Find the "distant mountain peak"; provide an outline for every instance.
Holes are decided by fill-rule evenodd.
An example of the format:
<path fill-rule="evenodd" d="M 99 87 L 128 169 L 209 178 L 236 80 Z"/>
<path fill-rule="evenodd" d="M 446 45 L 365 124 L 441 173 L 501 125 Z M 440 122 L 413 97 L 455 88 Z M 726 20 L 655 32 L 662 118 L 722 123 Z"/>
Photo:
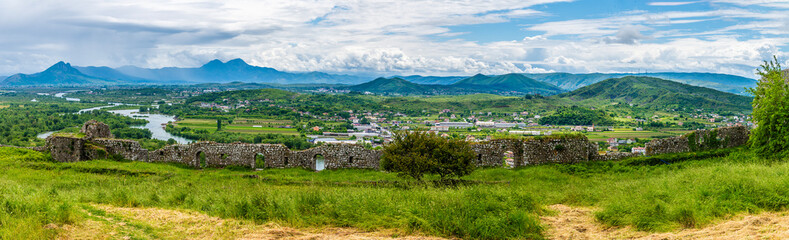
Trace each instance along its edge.
<path fill-rule="evenodd" d="M 246 66 L 250 66 L 245 61 L 239 58 L 237 58 L 226 62 L 225 64 L 228 65 L 235 65 Z"/>
<path fill-rule="evenodd" d="M 46 69 L 44 72 L 56 73 L 60 73 L 75 74 L 82 75 L 82 73 L 78 70 L 72 67 L 70 63 L 66 63 L 62 61 L 60 61 Z"/>
<path fill-rule="evenodd" d="M 224 64 L 221 60 L 217 59 L 214 59 L 201 66 L 201 68 L 205 68 L 220 67 L 224 65 Z"/>

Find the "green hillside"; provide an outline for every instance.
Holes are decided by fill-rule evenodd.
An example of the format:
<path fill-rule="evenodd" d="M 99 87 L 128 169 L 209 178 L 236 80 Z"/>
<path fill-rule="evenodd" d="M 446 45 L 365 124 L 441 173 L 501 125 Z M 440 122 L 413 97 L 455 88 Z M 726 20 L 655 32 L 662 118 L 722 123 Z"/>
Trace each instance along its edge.
<path fill-rule="evenodd" d="M 484 89 L 502 92 L 516 92 L 530 94 L 534 94 L 551 95 L 559 93 L 562 91 L 560 88 L 548 83 L 538 81 L 519 74 L 508 74 L 490 77 L 480 74 L 476 75 L 459 81 L 451 86 L 460 88 L 471 89 Z"/>
<path fill-rule="evenodd" d="M 395 77 L 390 79 L 384 78 L 378 78 L 372 81 L 365 83 L 348 87 L 348 90 L 362 92 L 370 92 L 380 94 L 390 94 L 411 95 L 430 94 L 434 94 L 439 92 L 447 87 L 442 86 L 428 85 L 423 85 L 410 82 L 400 78 Z"/>
<path fill-rule="evenodd" d="M 628 77 L 609 79 L 576 90 L 571 92 L 558 95 L 558 97 L 587 102 L 598 102 L 605 104 L 611 101 L 653 108 L 671 108 L 675 109 L 688 108 L 700 108 L 736 111 L 750 111 L 752 98 L 719 91 L 712 89 L 685 84 L 657 78 L 628 76 Z"/>

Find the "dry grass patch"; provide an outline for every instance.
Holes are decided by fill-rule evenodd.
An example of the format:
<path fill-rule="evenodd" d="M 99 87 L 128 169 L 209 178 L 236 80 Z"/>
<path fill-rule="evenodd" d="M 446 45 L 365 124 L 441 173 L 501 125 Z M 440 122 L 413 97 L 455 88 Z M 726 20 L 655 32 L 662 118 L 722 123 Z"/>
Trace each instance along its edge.
<path fill-rule="evenodd" d="M 85 207 L 86 219 L 73 225 L 57 226 L 50 226 L 59 229 L 61 233 L 57 239 L 443 239 L 434 237 L 428 237 L 419 235 L 398 237 L 400 233 L 395 230 L 389 230 L 373 232 L 365 232 L 350 228 L 332 228 L 298 229 L 286 227 L 271 223 L 262 225 L 254 223 L 250 221 L 218 218 L 194 211 L 153 208 L 130 208 L 96 204 Z"/>
<path fill-rule="evenodd" d="M 681 239 L 730 239 L 734 240 L 745 239 L 789 239 L 789 212 L 772 213 L 768 212 L 752 215 L 739 215 L 702 228 L 694 228 L 665 233 L 654 233 L 637 231 L 630 227 L 606 227 L 595 221 L 593 213 L 598 209 L 586 207 L 574 207 L 558 204 L 547 207 L 557 213 L 555 215 L 541 217 L 543 223 L 547 225 L 546 237 L 550 239 L 575 239 L 579 240 L 588 239 L 658 239 L 662 240 Z"/>

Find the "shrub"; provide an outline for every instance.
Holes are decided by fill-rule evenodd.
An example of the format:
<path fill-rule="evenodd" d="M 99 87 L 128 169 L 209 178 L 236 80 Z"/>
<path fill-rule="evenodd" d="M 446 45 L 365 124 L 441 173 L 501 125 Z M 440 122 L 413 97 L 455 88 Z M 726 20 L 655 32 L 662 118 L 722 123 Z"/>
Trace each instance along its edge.
<path fill-rule="evenodd" d="M 425 174 L 436 174 L 440 176 L 442 180 L 450 178 L 459 178 L 469 174 L 473 171 L 474 167 L 473 163 L 474 153 L 467 142 L 463 140 L 453 139 L 446 139 L 432 133 L 418 132 L 401 132 L 395 134 L 393 142 L 385 146 L 381 160 L 381 166 L 384 170 L 398 173 L 402 176 L 409 176 L 420 181 Z"/>
<path fill-rule="evenodd" d="M 757 72 L 762 77 L 757 83 L 757 88 L 748 88 L 748 92 L 755 96 L 752 103 L 753 109 L 753 117 L 759 126 L 753 130 L 749 141 L 751 146 L 757 154 L 763 157 L 780 157 L 785 156 L 789 147 L 789 128 L 784 127 L 789 123 L 789 110 L 785 107 L 789 106 L 789 84 L 787 84 L 787 77 L 782 70 L 777 58 L 774 57 L 774 61 L 765 62 Z"/>

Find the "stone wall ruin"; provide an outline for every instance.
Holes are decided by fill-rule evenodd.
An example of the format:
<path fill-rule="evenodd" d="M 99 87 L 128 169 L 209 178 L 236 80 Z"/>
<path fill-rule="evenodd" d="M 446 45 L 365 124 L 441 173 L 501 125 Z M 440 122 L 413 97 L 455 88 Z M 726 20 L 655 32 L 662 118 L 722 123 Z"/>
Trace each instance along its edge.
<path fill-rule="evenodd" d="M 735 127 L 725 127 L 708 130 L 697 130 L 682 136 L 662 139 L 656 139 L 651 141 L 646 144 L 646 154 L 651 156 L 660 154 L 689 152 L 715 149 L 720 148 L 728 148 L 740 146 L 746 144 L 749 138 L 750 131 L 745 126 L 737 126 Z"/>
<path fill-rule="evenodd" d="M 326 169 L 358 168 L 363 169 L 378 169 L 383 151 L 367 149 L 361 146 L 352 144 L 328 144 L 301 151 L 293 151 L 280 144 L 219 143 L 209 142 L 170 145 L 158 150 L 152 151 L 142 148 L 138 141 L 106 138 L 109 128 L 103 128 L 103 123 L 87 122 L 84 128 L 85 137 L 53 135 L 47 138 L 47 145 L 44 150 L 50 152 L 54 160 L 62 162 L 69 162 L 118 157 L 134 161 L 166 163 L 180 163 L 197 168 L 235 166 L 242 166 L 252 168 L 300 168 L 316 170 L 318 158 L 322 156 L 323 163 Z M 565 137 L 548 136 L 538 138 L 502 139 L 470 144 L 476 154 L 475 165 L 481 167 L 495 167 L 503 165 L 505 153 L 511 152 L 514 160 L 513 167 L 549 163 L 571 163 L 615 160 L 640 155 L 632 153 L 612 153 L 601 155 L 597 153 L 598 145 L 588 141 L 587 137 Z M 743 127 L 734 127 L 711 130 L 699 130 L 685 136 L 663 139 L 657 139 L 647 143 L 647 155 L 708 149 L 739 146 L 748 141 L 748 129 Z"/>

